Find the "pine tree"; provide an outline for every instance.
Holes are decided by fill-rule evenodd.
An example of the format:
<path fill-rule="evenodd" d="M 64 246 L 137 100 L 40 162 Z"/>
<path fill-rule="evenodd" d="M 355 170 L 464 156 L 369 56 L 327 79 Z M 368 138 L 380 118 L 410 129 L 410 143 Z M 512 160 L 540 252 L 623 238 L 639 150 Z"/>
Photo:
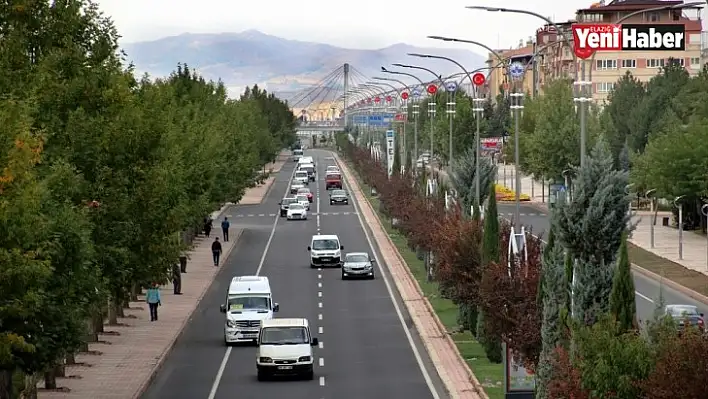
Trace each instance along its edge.
<path fill-rule="evenodd" d="M 469 149 L 456 157 L 451 164 L 449 177 L 452 184 L 456 190 L 466 213 L 475 202 L 476 188 L 476 153 L 473 149 Z M 497 172 L 497 168 L 488 157 L 480 158 L 480 197 L 479 202 L 484 203 L 489 191 L 488 187 L 491 185 Z"/>
<path fill-rule="evenodd" d="M 543 286 L 543 293 L 539 294 L 542 302 L 542 325 L 541 329 L 542 347 L 537 370 L 537 386 L 536 399 L 547 399 L 547 385 L 553 378 L 553 369 L 552 362 L 555 348 L 563 343 L 563 335 L 564 321 L 562 316 L 566 313 L 568 297 L 565 258 L 562 246 L 557 243 L 551 230 L 548 244 L 544 250 L 542 264 Z"/>
<path fill-rule="evenodd" d="M 610 311 L 617 323 L 621 331 L 629 331 L 636 327 L 636 315 L 635 290 L 631 270 L 630 262 L 628 258 L 627 243 L 627 235 L 626 232 L 623 236 L 613 282 L 610 298 Z"/>
<path fill-rule="evenodd" d="M 392 175 L 400 175 L 401 171 L 401 155 L 400 146 L 398 138 L 394 132 L 394 153 L 392 169 Z"/>
<path fill-rule="evenodd" d="M 577 321 L 590 325 L 597 321 L 600 315 L 609 311 L 609 295 L 611 291 L 615 262 L 623 235 L 629 222 L 628 209 L 630 199 L 625 191 L 628 184 L 628 172 L 613 170 L 613 159 L 606 143 L 601 138 L 587 159 L 586 166 L 578 169 L 575 181 L 575 195 L 569 203 L 561 201 L 553 215 L 553 227 L 556 231 L 558 239 L 570 254 L 575 276 L 572 292 L 572 313 Z"/>
<path fill-rule="evenodd" d="M 487 207 L 485 211 L 483 236 L 482 241 L 482 266 L 486 268 L 491 263 L 495 263 L 500 261 L 499 235 L 500 231 L 494 185 L 489 185 L 489 199 Z M 502 353 L 501 338 L 488 328 L 485 325 L 483 310 L 479 307 L 478 311 L 477 322 L 477 339 L 483 346 L 489 362 L 498 363 L 502 362 Z"/>

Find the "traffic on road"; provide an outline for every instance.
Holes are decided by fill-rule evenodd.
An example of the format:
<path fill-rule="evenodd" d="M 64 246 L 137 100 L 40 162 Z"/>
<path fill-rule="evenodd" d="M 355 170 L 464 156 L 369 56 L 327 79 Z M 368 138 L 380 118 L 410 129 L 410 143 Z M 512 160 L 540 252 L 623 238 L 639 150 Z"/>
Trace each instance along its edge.
<path fill-rule="evenodd" d="M 412 328 L 406 311 L 399 313 L 400 296 L 390 288 L 386 267 L 377 261 L 380 256 L 349 192 L 348 185 L 330 152 L 309 149 L 280 171 L 270 192 L 262 204 L 233 210 L 266 216 L 249 219 L 250 228 L 245 231 L 230 255 L 143 398 L 268 398 L 283 397 L 309 399 L 316 398 L 358 399 L 368 397 L 407 398 L 441 398 L 442 384 L 425 350 L 416 350 L 420 343 L 411 337 Z M 293 193 L 293 185 L 302 185 Z"/>

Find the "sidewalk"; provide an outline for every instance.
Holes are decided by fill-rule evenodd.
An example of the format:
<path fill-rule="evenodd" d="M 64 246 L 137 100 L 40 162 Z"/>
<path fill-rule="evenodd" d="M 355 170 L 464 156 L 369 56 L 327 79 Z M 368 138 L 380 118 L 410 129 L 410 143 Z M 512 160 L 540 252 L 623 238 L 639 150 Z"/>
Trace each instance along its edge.
<path fill-rule="evenodd" d="M 377 243 L 389 272 L 431 359 L 451 398 L 458 399 L 488 399 L 477 380 L 460 354 L 451 338 L 440 321 L 434 313 L 430 304 L 384 229 L 381 222 L 362 192 L 356 180 L 346 164 L 336 154 L 335 156 L 345 176 L 350 184 L 351 192 L 360 206 L 361 215 L 370 227 L 373 234 L 373 238 Z"/>
<path fill-rule="evenodd" d="M 638 223 L 630 238 L 630 242 L 661 257 L 679 264 L 689 269 L 708 275 L 708 243 L 705 237 L 690 231 L 683 231 L 683 260 L 679 259 L 679 232 L 677 228 L 662 225 L 662 217 L 671 217 L 671 212 L 660 212 L 657 216 L 657 222 L 654 227 L 654 236 L 655 248 L 651 248 L 651 219 L 650 212 L 640 211 L 632 219 L 633 223 Z"/>
<path fill-rule="evenodd" d="M 138 398 L 147 387 L 206 292 L 220 268 L 214 267 L 211 252 L 211 240 L 201 236 L 194 240 L 194 246 L 188 257 L 187 273 L 182 276 L 182 295 L 174 296 L 172 283 L 161 287 L 162 305 L 159 309 L 159 321 L 150 323 L 148 312 L 142 296 L 138 302 L 130 302 L 130 309 L 125 309 L 125 318 L 119 318 L 120 326 L 105 326 L 105 334 L 99 334 L 100 343 L 90 343 L 88 353 L 81 353 L 76 356 L 77 365 L 66 365 L 66 377 L 57 379 L 57 386 L 68 388 L 57 392 L 43 390 L 43 380 L 39 384 L 38 399 L 117 399 Z M 240 203 L 256 204 L 262 202 L 274 181 L 273 176 L 263 184 L 247 190 Z M 232 221 L 231 241 L 222 244 L 224 251 L 222 259 L 226 258 L 236 244 L 242 231 Z M 222 218 L 232 204 L 228 203 L 212 214 L 216 227 L 220 224 Z M 270 164 L 274 173 L 280 170 L 285 162 L 280 155 L 276 164 Z"/>
<path fill-rule="evenodd" d="M 521 186 L 520 193 L 528 195 L 531 199 L 531 203 L 547 206 L 549 188 L 548 185 L 543 185 L 542 183 L 535 180 L 530 176 L 526 176 L 521 172 Z M 517 168 L 512 164 L 505 164 L 507 165 L 501 164 L 497 164 L 497 177 L 495 183 L 508 187 L 513 191 L 515 191 L 516 179 L 515 173 Z"/>

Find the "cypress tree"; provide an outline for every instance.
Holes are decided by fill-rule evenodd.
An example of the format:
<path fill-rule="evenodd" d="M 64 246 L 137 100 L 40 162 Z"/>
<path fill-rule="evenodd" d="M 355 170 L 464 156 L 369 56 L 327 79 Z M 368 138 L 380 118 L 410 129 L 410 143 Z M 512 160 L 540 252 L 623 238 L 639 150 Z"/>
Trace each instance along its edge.
<path fill-rule="evenodd" d="M 500 261 L 499 232 L 500 229 L 499 224 L 496 200 L 496 196 L 494 190 L 494 186 L 490 184 L 490 193 L 487 208 L 485 211 L 482 250 L 482 266 L 486 267 L 491 263 Z M 488 328 L 485 328 L 484 313 L 480 306 L 478 310 L 477 321 L 477 339 L 482 345 L 489 361 L 493 363 L 502 363 L 502 351 L 501 338 Z"/>
<path fill-rule="evenodd" d="M 394 131 L 394 153 L 392 169 L 392 175 L 400 175 L 401 171 L 401 152 L 398 137 Z"/>
<path fill-rule="evenodd" d="M 631 273 L 631 266 L 628 258 L 627 243 L 627 235 L 626 231 L 622 238 L 616 269 L 614 275 L 612 289 L 610 297 L 610 311 L 621 331 L 631 331 L 636 325 L 636 315 L 635 290 Z"/>

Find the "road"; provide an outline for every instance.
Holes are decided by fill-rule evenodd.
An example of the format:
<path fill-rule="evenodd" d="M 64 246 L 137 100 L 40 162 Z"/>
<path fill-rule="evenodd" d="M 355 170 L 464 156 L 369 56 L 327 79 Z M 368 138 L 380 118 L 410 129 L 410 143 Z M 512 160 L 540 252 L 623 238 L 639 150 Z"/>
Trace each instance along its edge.
<path fill-rule="evenodd" d="M 660 292 L 663 291 L 664 304 L 685 304 L 697 306 L 700 312 L 708 315 L 708 305 L 698 302 L 676 290 L 665 285 L 661 286 L 658 282 L 639 273 L 633 273 L 636 296 L 637 315 L 640 320 L 651 320 L 656 309 L 660 301 Z M 520 208 L 520 220 L 523 226 L 531 226 L 533 233 L 542 237 L 546 236 L 549 230 L 549 220 L 547 212 L 538 209 L 532 206 L 522 204 Z M 499 216 L 509 219 L 512 219 L 515 212 L 515 208 L 514 204 L 500 204 L 498 206 Z"/>
<path fill-rule="evenodd" d="M 339 269 L 310 270 L 308 248 L 311 236 L 319 231 L 323 234 L 338 234 L 346 252 L 367 251 L 382 260 L 360 218 L 357 204 L 330 206 L 324 183 L 324 169 L 335 162 L 327 151 L 309 150 L 304 153 L 315 158 L 318 181 L 309 185 L 315 195 L 308 221 L 288 221 L 277 216 L 278 203 L 288 188 L 295 164 L 290 162 L 279 172 L 272 188 L 261 205 L 235 206 L 228 210 L 234 225 L 244 228 L 243 234 L 171 351 L 143 399 L 224 399 L 228 398 L 355 399 L 369 398 L 434 399 L 446 397 L 445 391 L 384 266 L 380 263 L 376 279 L 367 281 L 341 281 Z M 275 301 L 281 305 L 277 317 L 307 317 L 315 336 L 319 338 L 320 346 L 315 349 L 315 381 L 288 381 L 256 382 L 255 347 L 244 346 L 226 347 L 223 342 L 224 315 L 218 311 L 232 276 L 255 274 L 269 277 Z"/>

